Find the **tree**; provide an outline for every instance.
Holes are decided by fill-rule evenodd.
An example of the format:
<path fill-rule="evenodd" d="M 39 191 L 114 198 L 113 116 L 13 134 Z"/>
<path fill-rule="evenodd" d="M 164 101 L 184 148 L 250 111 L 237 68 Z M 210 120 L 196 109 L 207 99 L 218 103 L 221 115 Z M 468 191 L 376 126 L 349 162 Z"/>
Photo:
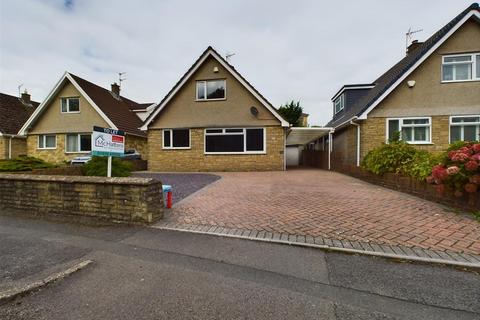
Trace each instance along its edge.
<path fill-rule="evenodd" d="M 292 125 L 295 126 L 302 126 L 301 122 L 300 124 L 301 117 L 303 113 L 303 109 L 300 105 L 299 101 L 295 102 L 292 100 L 291 102 L 281 106 L 278 110 L 278 111 L 282 117 Z"/>

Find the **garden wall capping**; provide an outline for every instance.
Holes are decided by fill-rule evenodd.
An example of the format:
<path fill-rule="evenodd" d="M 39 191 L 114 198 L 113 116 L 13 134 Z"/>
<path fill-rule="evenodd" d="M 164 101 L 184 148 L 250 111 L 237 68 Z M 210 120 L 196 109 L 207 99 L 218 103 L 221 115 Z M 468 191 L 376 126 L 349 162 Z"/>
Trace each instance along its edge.
<path fill-rule="evenodd" d="M 152 223 L 162 218 L 164 208 L 162 186 L 161 182 L 151 178 L 129 177 L 99 177 L 17 174 L 0 174 L 0 211 L 39 216 L 49 216 L 63 220 L 83 221 L 88 220 L 100 220 L 108 222 L 115 222 L 137 224 Z"/>

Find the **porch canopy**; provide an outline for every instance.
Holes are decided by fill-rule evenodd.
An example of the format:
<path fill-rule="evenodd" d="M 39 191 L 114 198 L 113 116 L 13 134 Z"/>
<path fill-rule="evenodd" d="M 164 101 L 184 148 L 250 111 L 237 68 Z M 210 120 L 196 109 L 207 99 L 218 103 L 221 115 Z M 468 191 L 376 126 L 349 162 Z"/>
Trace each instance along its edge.
<path fill-rule="evenodd" d="M 329 136 L 329 141 L 331 141 L 331 136 L 334 131 L 334 129 L 330 127 L 290 127 L 287 132 L 286 146 L 293 146 L 306 145 L 319 139 L 325 136 Z M 329 142 L 328 147 L 328 169 L 332 168 L 331 167 L 330 159 L 331 149 L 331 145 Z"/>

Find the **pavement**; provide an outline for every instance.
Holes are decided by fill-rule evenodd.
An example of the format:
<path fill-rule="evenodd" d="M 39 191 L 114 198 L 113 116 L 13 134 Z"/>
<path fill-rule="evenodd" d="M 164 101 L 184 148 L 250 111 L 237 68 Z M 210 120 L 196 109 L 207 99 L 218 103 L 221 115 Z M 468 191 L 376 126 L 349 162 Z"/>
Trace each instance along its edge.
<path fill-rule="evenodd" d="M 315 238 L 334 243 L 333 247 L 348 248 L 362 245 L 390 247 L 384 250 L 394 251 L 398 248 L 407 248 L 402 251 L 426 250 L 452 256 L 462 254 L 480 256 L 480 223 L 470 215 L 427 200 L 367 183 L 349 176 L 334 172 L 315 169 L 301 169 L 282 172 L 259 172 L 215 173 L 222 178 L 181 200 L 175 199 L 173 208 L 166 213 L 164 219 L 157 224 L 158 228 L 181 229 L 187 227 L 199 229 L 212 227 L 260 233 L 275 235 L 284 235 L 288 238 L 302 238 L 304 244 L 307 238 Z M 182 184 L 177 184 L 177 188 L 182 188 Z"/>
<path fill-rule="evenodd" d="M 54 267 L 88 259 L 94 261 L 91 265 L 63 279 L 22 297 L 0 304 L 0 319 L 206 319 L 478 319 L 480 315 L 480 279 L 479 270 L 468 270 L 434 265 L 397 262 L 372 257 L 326 252 L 316 249 L 156 229 L 147 227 L 107 226 L 95 227 L 4 216 L 0 216 L 0 230 L 2 253 L 0 270 L 16 282 Z"/>

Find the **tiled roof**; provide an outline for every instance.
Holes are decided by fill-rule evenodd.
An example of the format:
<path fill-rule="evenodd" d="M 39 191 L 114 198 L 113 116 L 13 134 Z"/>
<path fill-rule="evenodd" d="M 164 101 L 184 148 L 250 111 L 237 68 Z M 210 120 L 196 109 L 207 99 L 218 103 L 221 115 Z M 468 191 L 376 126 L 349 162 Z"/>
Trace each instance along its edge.
<path fill-rule="evenodd" d="M 146 133 L 138 129 L 143 123 L 141 119 L 135 115 L 132 110 L 139 109 L 143 109 L 141 104 L 133 101 L 122 96 L 116 98 L 111 92 L 111 91 L 97 85 L 70 73 L 69 74 L 75 81 L 85 92 L 102 111 L 115 125 L 119 129 L 131 134 L 142 136 L 146 136 Z"/>
<path fill-rule="evenodd" d="M 0 133 L 7 134 L 16 135 L 21 128 L 34 111 L 39 104 L 40 103 L 32 101 L 29 105 L 26 104 L 18 97 L 0 93 Z"/>
<path fill-rule="evenodd" d="M 386 72 L 374 81 L 375 87 L 370 89 L 368 93 L 351 107 L 344 114 L 337 118 L 334 117 L 326 126 L 331 127 L 335 127 L 356 116 L 360 115 L 366 110 L 400 78 L 418 61 L 433 47 L 459 22 L 470 12 L 474 10 L 480 11 L 478 3 L 474 3 L 466 9 L 428 39 L 411 52 Z"/>

